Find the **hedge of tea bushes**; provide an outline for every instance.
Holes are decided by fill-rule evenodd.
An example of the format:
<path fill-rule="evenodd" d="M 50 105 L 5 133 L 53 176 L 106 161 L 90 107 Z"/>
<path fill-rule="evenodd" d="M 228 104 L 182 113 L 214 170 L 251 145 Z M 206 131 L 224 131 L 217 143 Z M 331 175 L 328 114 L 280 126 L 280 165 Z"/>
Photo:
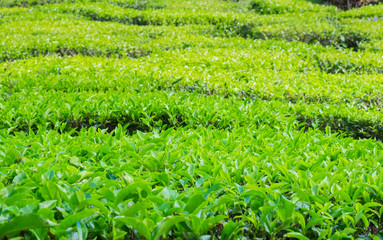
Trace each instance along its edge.
<path fill-rule="evenodd" d="M 377 5 L 373 5 L 365 6 L 361 8 L 355 9 L 353 9 L 349 11 L 345 11 L 339 12 L 340 17 L 345 18 L 369 18 L 374 21 L 375 21 L 374 17 L 376 18 L 376 20 L 381 18 L 381 15 L 383 11 L 383 5 L 381 4 Z"/>
<path fill-rule="evenodd" d="M 249 97 L 259 97 L 263 99 L 283 99 L 294 102 L 301 100 L 308 102 L 336 102 L 340 104 L 361 105 L 364 101 L 368 107 L 379 107 L 381 96 L 381 91 L 379 87 L 382 81 L 382 75 L 373 73 L 362 75 L 358 72 L 342 70 L 346 68 L 335 60 L 330 61 L 327 55 L 320 56 L 319 62 L 306 56 L 298 56 L 293 53 L 288 54 L 282 50 L 277 54 L 278 49 L 268 53 L 263 50 L 259 51 L 255 48 L 247 51 L 240 49 L 229 48 L 225 49 L 199 48 L 197 52 L 191 47 L 180 51 L 156 52 L 146 57 L 135 59 L 107 59 L 78 56 L 61 59 L 56 57 L 44 58 L 34 58 L 22 61 L 12 62 L 4 62 L 1 67 L 0 74 L 4 80 L 0 88 L 7 94 L 22 91 L 26 89 L 38 89 L 70 91 L 106 91 L 116 89 L 123 91 L 135 89 L 140 91 L 165 90 L 173 90 L 206 94 L 216 94 Z M 273 61 L 264 61 L 268 58 Z"/>
<path fill-rule="evenodd" d="M 0 7 L 5 7 L 9 8 L 16 7 L 31 7 L 41 5 L 46 5 L 60 3 L 86 3 L 103 2 L 117 6 L 123 8 L 140 10 L 151 9 L 161 9 L 165 8 L 172 9 L 202 9 L 209 10 L 220 11 L 249 12 L 249 0 L 241 1 L 234 5 L 231 1 L 216 0 L 212 0 L 208 2 L 202 0 L 186 1 L 181 2 L 173 0 L 145 0 L 147 1 L 140 0 L 136 1 L 136 0 L 42 0 L 5 0 L 0 3 Z"/>
<path fill-rule="evenodd" d="M 125 135 L 123 127 L 116 128 L 113 135 L 97 131 L 93 128 L 81 131 L 76 138 L 50 130 L 27 135 L 20 133 L 14 136 L 2 132 L 0 150 L 4 157 L 1 166 L 2 222 L 12 219 L 8 225 L 1 225 L 1 231 L 9 236 L 16 236 L 13 227 L 18 221 L 33 229 L 23 232 L 25 238 L 56 236 L 62 238 L 82 237 L 158 239 L 164 237 L 212 238 L 213 237 L 244 238 L 289 237 L 302 239 L 323 238 L 339 239 L 355 234 L 368 237 L 370 225 L 378 228 L 381 214 L 381 177 L 382 144 L 371 140 L 342 139 L 316 131 L 300 132 L 289 130 L 279 130 L 264 126 L 260 128 L 249 127 L 238 128 L 233 131 L 214 130 L 203 128 L 144 133 L 140 132 L 133 136 Z"/>
<path fill-rule="evenodd" d="M 37 9 L 37 11 L 59 12 L 63 13 L 74 14 L 79 17 L 84 17 L 98 21 L 112 21 L 126 24 L 143 25 L 186 25 L 190 24 L 209 25 L 215 25 L 216 29 L 210 33 L 213 35 L 235 36 L 264 39 L 267 38 L 284 39 L 290 41 L 300 41 L 312 44 L 319 43 L 325 46 L 335 46 L 341 48 L 349 48 L 357 50 L 362 43 L 370 41 L 370 32 L 359 32 L 352 29 L 336 25 L 331 18 L 334 14 L 330 12 L 319 13 L 314 17 L 309 13 L 297 13 L 290 15 L 282 15 L 264 16 L 248 13 L 218 12 L 205 10 L 185 9 L 173 9 L 145 10 L 127 9 L 116 6 L 106 2 L 84 3 L 79 3 L 47 5 Z M 306 21 L 309 17 L 311 21 Z"/>
<path fill-rule="evenodd" d="M 361 52 L 355 53 L 356 52 L 342 53 L 324 53 L 318 54 L 318 65 L 321 70 L 326 72 L 335 74 L 339 73 L 344 74 L 350 73 L 365 74 L 382 74 L 382 58 L 380 54 L 376 52 L 370 51 L 365 52 Z"/>
<path fill-rule="evenodd" d="M 14 61 L 14 60 L 47 55 L 70 56 L 76 55 L 93 56 L 102 56 L 119 58 L 124 57 L 138 58 L 147 55 L 157 50 L 183 47 L 194 44 L 205 40 L 203 35 L 206 29 L 200 26 L 186 26 L 181 28 L 167 27 L 152 27 L 126 26 L 118 24 L 110 23 L 105 26 L 105 24 L 83 20 L 79 20 L 75 21 L 66 19 L 53 20 L 46 20 L 17 20 L 17 28 L 13 22 L 3 23 L 2 39 L 0 44 L 1 50 L 0 57 L 2 61 Z"/>
<path fill-rule="evenodd" d="M 206 96 L 206 94 L 168 91 L 154 91 L 150 92 L 146 90 L 116 91 L 110 90 L 105 93 L 95 92 L 68 92 L 40 90 L 32 93 L 26 89 L 20 92 L 3 96 L 5 101 L 1 106 L 1 128 L 8 129 L 9 133 L 20 131 L 28 132 L 43 129 L 47 130 L 54 129 L 61 132 L 77 131 L 93 127 L 111 131 L 120 124 L 127 127 L 132 134 L 138 131 L 150 131 L 154 129 L 162 129 L 186 127 L 192 128 L 201 126 L 222 129 L 229 129 L 249 125 L 265 125 L 278 127 L 282 126 L 287 122 L 293 122 L 297 129 L 307 129 L 312 128 L 324 130 L 328 127 L 334 132 L 343 133 L 348 137 L 383 139 L 382 130 L 383 126 L 381 110 L 372 108 L 367 110 L 351 105 L 343 105 L 341 109 L 337 104 L 319 103 L 311 103 L 301 100 L 294 104 L 281 100 L 268 100 L 252 97 L 243 98 L 214 95 Z M 212 106 L 207 109 L 202 106 Z"/>
<path fill-rule="evenodd" d="M 129 92 L 109 91 L 105 93 L 97 92 L 84 92 L 64 93 L 60 91 L 37 91 L 32 93 L 24 92 L 16 93 L 8 97 L 1 107 L 2 123 L 1 127 L 10 131 L 26 131 L 40 129 L 56 129 L 64 127 L 63 131 L 86 128 L 98 125 L 102 128 L 114 129 L 118 124 L 125 125 L 132 124 L 132 130 L 148 131 L 155 127 L 163 127 L 202 126 L 207 127 L 211 125 L 218 128 L 232 128 L 249 124 L 257 124 L 261 122 L 278 122 L 281 117 L 275 108 L 280 108 L 275 104 L 264 103 L 260 101 L 249 103 L 232 98 L 228 99 L 218 96 L 207 97 L 197 94 L 179 93 L 159 91 L 149 92 L 141 92 L 133 91 Z M 237 116 L 233 119 L 233 112 L 237 112 Z M 205 104 L 212 108 L 204 108 Z M 284 108 L 288 108 L 287 104 Z"/>
<path fill-rule="evenodd" d="M 310 12 L 329 11 L 336 12 L 336 7 L 324 6 L 310 1 L 300 0 L 285 1 L 281 0 L 252 0 L 250 3 L 250 9 L 258 13 L 263 14 L 279 14 L 297 12 Z"/>

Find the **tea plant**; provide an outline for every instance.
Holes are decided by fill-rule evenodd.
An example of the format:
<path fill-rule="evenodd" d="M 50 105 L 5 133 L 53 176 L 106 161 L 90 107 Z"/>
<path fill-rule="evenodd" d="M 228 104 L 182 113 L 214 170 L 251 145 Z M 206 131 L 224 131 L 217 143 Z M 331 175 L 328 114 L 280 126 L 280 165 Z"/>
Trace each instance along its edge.
<path fill-rule="evenodd" d="M 278 0 L 144 0 L 2 0 L 0 7 L 0 239 L 345 239 L 381 239 L 383 235 L 383 173 L 383 85 L 381 4 L 345 11 L 311 0 L 282 1 Z"/>

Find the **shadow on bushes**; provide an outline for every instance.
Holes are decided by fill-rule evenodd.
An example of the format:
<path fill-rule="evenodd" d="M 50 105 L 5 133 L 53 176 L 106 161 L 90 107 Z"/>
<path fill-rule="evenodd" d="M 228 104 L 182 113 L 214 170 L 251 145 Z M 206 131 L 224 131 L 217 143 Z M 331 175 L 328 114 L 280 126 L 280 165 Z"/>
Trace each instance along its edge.
<path fill-rule="evenodd" d="M 260 39 L 278 39 L 290 41 L 299 41 L 310 44 L 314 44 L 318 43 L 324 46 L 333 46 L 342 49 L 346 48 L 351 49 L 354 51 L 358 51 L 361 47 L 362 43 L 370 41 L 369 37 L 365 34 L 353 31 L 341 30 L 338 32 L 325 30 L 321 32 L 311 31 L 307 31 L 296 29 L 288 29 L 283 31 L 275 32 L 270 32 L 259 30 L 255 24 L 244 24 L 238 23 L 228 27 L 226 26 L 217 26 L 218 32 L 223 35 L 229 37 L 237 36 L 245 38 Z"/>
<path fill-rule="evenodd" d="M 333 133 L 343 133 L 347 137 L 351 137 L 355 139 L 374 139 L 378 140 L 383 141 L 383 123 L 379 122 L 365 121 L 361 120 L 351 119 L 347 117 L 337 115 L 333 116 L 334 115 L 324 116 L 318 115 L 314 117 L 306 116 L 301 114 L 297 114 L 296 118 L 299 123 L 306 123 L 301 129 L 307 130 L 313 128 L 318 129 L 325 132 L 327 127 L 330 127 Z"/>

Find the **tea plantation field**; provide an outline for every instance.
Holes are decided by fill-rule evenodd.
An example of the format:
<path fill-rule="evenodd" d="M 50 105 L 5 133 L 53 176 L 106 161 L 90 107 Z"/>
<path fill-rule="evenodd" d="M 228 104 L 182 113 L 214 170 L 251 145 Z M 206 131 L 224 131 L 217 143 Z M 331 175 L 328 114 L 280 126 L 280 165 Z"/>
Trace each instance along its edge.
<path fill-rule="evenodd" d="M 0 239 L 202 239 L 301 239 L 352 239 L 379 240 L 383 238 L 383 5 L 372 5 L 346 11 L 312 0 L 0 0 Z"/>

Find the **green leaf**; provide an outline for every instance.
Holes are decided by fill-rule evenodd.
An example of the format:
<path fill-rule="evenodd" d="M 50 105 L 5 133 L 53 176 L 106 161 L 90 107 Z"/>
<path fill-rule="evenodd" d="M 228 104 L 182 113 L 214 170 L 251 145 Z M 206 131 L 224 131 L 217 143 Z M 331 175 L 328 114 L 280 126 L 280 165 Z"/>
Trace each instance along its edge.
<path fill-rule="evenodd" d="M 109 211 L 103 204 L 103 203 L 98 200 L 91 198 L 87 199 L 86 199 L 79 203 L 78 207 L 81 209 L 86 207 L 87 205 L 91 205 L 98 208 L 105 216 L 109 215 Z"/>
<path fill-rule="evenodd" d="M 54 170 L 49 170 L 51 171 L 47 171 L 44 175 L 48 180 L 51 180 L 55 175 L 55 174 Z"/>
<path fill-rule="evenodd" d="M 190 220 L 186 217 L 182 216 L 169 216 L 171 217 L 166 217 L 165 219 L 158 223 L 156 227 L 153 232 L 152 237 L 153 240 L 156 240 L 160 238 L 162 234 L 167 234 L 172 227 L 176 224 L 182 222 Z"/>
<path fill-rule="evenodd" d="M 147 239 L 149 239 L 151 238 L 151 234 L 149 230 L 147 225 L 142 221 L 139 219 L 132 217 L 116 217 L 115 220 L 118 223 L 122 223 L 127 225 L 135 229 Z"/>
<path fill-rule="evenodd" d="M 66 229 L 72 226 L 78 222 L 85 218 L 87 218 L 97 213 L 95 210 L 91 209 L 87 209 L 85 210 L 72 215 L 70 215 L 65 218 L 61 221 L 57 227 L 58 231 L 66 231 Z"/>
<path fill-rule="evenodd" d="M 222 231 L 221 234 L 221 239 L 226 240 L 230 239 L 234 239 L 235 235 L 236 235 L 238 230 L 242 224 L 242 222 L 241 221 L 237 222 L 234 222 L 230 220 L 225 226 Z"/>
<path fill-rule="evenodd" d="M 219 215 L 217 216 L 205 219 L 201 224 L 200 228 L 200 232 L 202 233 L 206 233 L 212 226 L 216 226 L 218 223 L 219 222 L 225 219 L 226 217 L 222 215 Z"/>
<path fill-rule="evenodd" d="M 280 198 L 280 203 L 278 207 L 278 214 L 282 221 L 286 221 L 288 219 L 292 217 L 295 209 L 295 205 L 291 202 L 286 199 L 282 196 Z"/>
<path fill-rule="evenodd" d="M 48 200 L 50 201 L 45 201 L 40 203 L 39 206 L 40 209 L 47 208 L 51 209 L 52 208 L 56 206 L 57 200 Z"/>
<path fill-rule="evenodd" d="M 10 222 L 3 224 L 0 225 L 0 238 L 3 237 L 8 234 L 25 230 L 33 229 L 38 228 L 44 228 L 57 226 L 57 224 L 53 223 L 39 215 L 35 214 L 29 214 L 21 216 L 20 216 L 13 218 Z"/>
<path fill-rule="evenodd" d="M 152 190 L 149 184 L 143 181 L 141 181 L 139 182 L 133 183 L 129 185 L 125 188 L 120 190 L 117 195 L 115 199 L 114 204 L 116 206 L 118 206 L 119 203 L 123 201 L 127 198 L 132 194 L 140 194 L 144 193 L 145 197 L 146 197 L 151 194 L 151 190 Z"/>
<path fill-rule="evenodd" d="M 355 229 L 348 227 L 346 228 L 341 232 L 346 234 L 347 234 L 347 235 L 355 233 L 357 231 Z"/>
<path fill-rule="evenodd" d="M 284 237 L 294 238 L 302 240 L 311 240 L 300 233 L 295 232 L 291 232 L 286 234 L 285 233 Z"/>
<path fill-rule="evenodd" d="M 363 213 L 361 216 L 361 218 L 364 223 L 364 227 L 367 229 L 369 226 L 369 222 L 367 218 Z"/>
<path fill-rule="evenodd" d="M 189 199 L 184 209 L 186 211 L 189 213 L 193 213 L 198 207 L 206 201 L 206 199 L 201 195 L 203 194 L 197 194 L 199 195 L 195 195 Z"/>
<path fill-rule="evenodd" d="M 13 179 L 13 181 L 15 184 L 19 184 L 27 177 L 25 173 L 26 172 L 23 172 L 19 174 Z"/>
<path fill-rule="evenodd" d="M 304 230 L 306 227 L 306 222 L 304 217 L 301 213 L 297 212 L 294 213 L 296 219 L 297 219 L 296 221 L 300 224 L 302 229 Z"/>

